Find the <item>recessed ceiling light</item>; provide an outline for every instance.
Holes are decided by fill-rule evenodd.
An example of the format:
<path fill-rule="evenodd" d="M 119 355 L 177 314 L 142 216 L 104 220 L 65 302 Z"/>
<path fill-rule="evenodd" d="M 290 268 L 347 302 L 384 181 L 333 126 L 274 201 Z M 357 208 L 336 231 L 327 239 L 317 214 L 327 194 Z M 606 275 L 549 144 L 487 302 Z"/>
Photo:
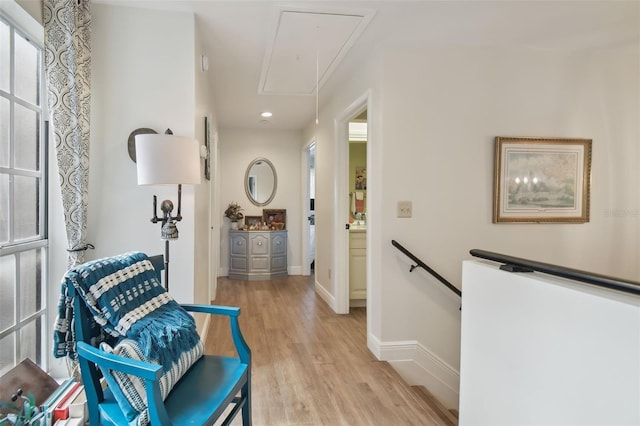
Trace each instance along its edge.
<path fill-rule="evenodd" d="M 268 111 L 265 111 L 261 113 L 261 116 L 265 118 L 272 117 L 273 114 L 272 113 Z"/>

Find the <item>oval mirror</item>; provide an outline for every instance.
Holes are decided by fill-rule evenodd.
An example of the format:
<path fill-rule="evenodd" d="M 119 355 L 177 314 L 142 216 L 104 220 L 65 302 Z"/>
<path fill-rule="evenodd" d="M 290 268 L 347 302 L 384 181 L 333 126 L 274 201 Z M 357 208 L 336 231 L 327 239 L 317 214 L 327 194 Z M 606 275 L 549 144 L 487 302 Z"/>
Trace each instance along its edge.
<path fill-rule="evenodd" d="M 245 174 L 245 187 L 246 195 L 253 204 L 257 206 L 264 206 L 270 203 L 273 199 L 275 195 L 277 187 L 277 178 L 276 171 L 272 163 L 265 158 L 257 158 L 250 163 Z"/>

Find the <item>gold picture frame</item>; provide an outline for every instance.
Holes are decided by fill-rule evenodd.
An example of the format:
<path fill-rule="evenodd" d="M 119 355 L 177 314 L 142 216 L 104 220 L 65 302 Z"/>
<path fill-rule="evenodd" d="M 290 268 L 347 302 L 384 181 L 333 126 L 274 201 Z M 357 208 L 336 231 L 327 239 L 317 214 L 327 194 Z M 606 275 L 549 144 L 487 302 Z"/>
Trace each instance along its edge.
<path fill-rule="evenodd" d="M 507 137 L 495 137 L 495 146 L 493 223 L 582 223 L 589 222 L 592 139 Z"/>

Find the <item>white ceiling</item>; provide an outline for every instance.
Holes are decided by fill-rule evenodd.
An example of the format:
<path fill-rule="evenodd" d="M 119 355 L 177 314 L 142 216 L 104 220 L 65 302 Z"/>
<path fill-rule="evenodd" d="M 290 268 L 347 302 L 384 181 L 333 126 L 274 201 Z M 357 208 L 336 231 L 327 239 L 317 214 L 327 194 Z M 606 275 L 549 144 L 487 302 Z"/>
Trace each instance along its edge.
<path fill-rule="evenodd" d="M 366 11 L 354 11 L 322 9 L 279 8 L 275 7 L 276 14 L 271 18 L 273 29 L 266 35 L 267 45 L 264 58 L 258 93 L 265 95 L 301 95 L 314 96 L 317 85 L 322 87 L 366 27 L 373 14 Z"/>
<path fill-rule="evenodd" d="M 391 0 L 383 1 L 291 1 L 287 3 L 267 0 L 257 1 L 232 0 L 168 1 L 140 0 L 95 0 L 101 3 L 116 3 L 148 8 L 191 11 L 195 13 L 197 25 L 209 63 L 209 76 L 220 127 L 300 129 L 312 122 L 315 116 L 316 52 L 319 52 L 320 107 L 324 94 L 330 92 L 335 81 L 346 77 L 382 43 L 418 41 L 440 44 L 456 44 L 494 46 L 514 46 L 545 49 L 594 49 L 640 41 L 640 1 L 559 1 L 474 0 L 412 1 Z M 274 113 L 267 123 L 258 115 L 266 109 Z M 303 11 L 323 13 L 307 14 Z"/>

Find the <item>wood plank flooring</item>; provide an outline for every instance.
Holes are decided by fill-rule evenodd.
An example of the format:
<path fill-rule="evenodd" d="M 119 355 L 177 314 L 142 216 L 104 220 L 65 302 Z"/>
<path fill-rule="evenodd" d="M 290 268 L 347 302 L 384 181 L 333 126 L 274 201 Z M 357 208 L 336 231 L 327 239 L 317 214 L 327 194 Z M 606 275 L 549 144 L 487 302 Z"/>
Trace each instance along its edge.
<path fill-rule="evenodd" d="M 337 315 L 314 293 L 312 277 L 293 276 L 282 280 L 248 282 L 218 278 L 218 292 L 214 304 L 241 306 L 240 326 L 252 352 L 253 361 L 252 376 L 252 404 L 253 424 L 257 426 L 328 425 L 358 426 L 363 425 L 451 425 L 450 421 L 442 417 L 409 386 L 405 384 L 389 364 L 376 360 L 366 347 L 366 308 L 356 308 L 348 315 Z M 206 340 L 206 353 L 235 355 L 229 332 L 228 320 L 213 317 Z M 231 425 L 242 425 L 239 414 Z"/>

